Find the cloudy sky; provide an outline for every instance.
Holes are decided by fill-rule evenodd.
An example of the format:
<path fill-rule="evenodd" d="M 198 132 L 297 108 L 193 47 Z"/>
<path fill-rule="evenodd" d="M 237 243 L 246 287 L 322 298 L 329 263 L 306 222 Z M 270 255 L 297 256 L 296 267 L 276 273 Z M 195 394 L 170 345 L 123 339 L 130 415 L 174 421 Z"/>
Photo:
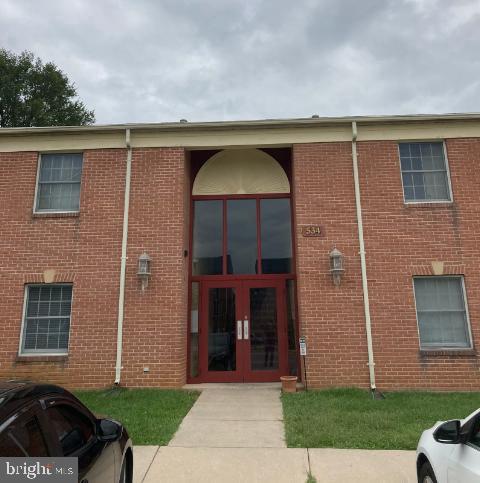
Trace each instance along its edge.
<path fill-rule="evenodd" d="M 45 61 L 53 61 L 75 82 L 80 98 L 95 111 L 97 123 L 150 122 L 175 121 L 185 117 L 191 121 L 305 117 L 316 113 L 322 116 L 381 114 L 467 112 L 480 111 L 480 0 L 108 0 L 0 0 L 0 46 L 16 52 L 28 49 Z"/>

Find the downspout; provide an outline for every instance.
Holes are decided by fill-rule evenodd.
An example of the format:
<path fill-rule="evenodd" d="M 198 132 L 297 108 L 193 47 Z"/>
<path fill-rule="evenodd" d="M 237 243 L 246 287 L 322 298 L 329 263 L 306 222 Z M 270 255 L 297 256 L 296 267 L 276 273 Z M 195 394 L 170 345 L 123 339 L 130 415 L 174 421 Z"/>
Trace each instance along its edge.
<path fill-rule="evenodd" d="M 359 179 L 358 169 L 357 148 L 356 144 L 357 140 L 357 125 L 354 120 L 352 123 L 352 154 L 355 196 L 356 211 L 358 230 L 360 254 L 364 308 L 367 342 L 368 358 L 368 362 L 370 382 L 370 388 L 373 396 L 376 397 L 377 394 L 375 378 L 375 368 L 372 339 L 370 310 L 366 264 L 362 214 Z"/>
<path fill-rule="evenodd" d="M 122 365 L 122 353 L 123 331 L 124 311 L 125 289 L 126 266 L 127 258 L 128 225 L 129 219 L 130 186 L 131 178 L 131 173 L 132 151 L 130 139 L 130 130 L 128 127 L 125 132 L 125 141 L 127 150 L 126 169 L 124 200 L 123 227 L 122 238 L 121 261 L 118 307 L 117 339 L 115 378 L 115 386 L 120 384 Z"/>

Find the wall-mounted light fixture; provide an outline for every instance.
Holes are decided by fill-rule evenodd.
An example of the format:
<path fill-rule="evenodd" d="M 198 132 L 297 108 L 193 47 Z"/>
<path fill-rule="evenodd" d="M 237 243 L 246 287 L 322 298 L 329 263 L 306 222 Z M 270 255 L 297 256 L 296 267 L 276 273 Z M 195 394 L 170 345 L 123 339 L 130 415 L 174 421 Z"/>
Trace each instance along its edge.
<path fill-rule="evenodd" d="M 147 286 L 148 288 L 148 283 L 151 273 L 151 269 L 150 267 L 151 263 L 151 259 L 147 253 L 143 252 L 140 256 L 138 262 L 138 270 L 137 274 L 142 284 L 142 290 L 143 292 Z"/>
<path fill-rule="evenodd" d="M 330 271 L 332 275 L 335 286 L 339 286 L 344 272 L 344 258 L 342 253 L 335 247 L 332 250 L 329 255 L 330 259 Z"/>

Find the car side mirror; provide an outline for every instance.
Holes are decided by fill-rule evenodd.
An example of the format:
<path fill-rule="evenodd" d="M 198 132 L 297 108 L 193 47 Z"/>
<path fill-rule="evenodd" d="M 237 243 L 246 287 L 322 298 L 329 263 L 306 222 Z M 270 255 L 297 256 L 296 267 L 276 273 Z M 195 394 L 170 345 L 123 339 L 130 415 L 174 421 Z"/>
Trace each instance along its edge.
<path fill-rule="evenodd" d="M 113 420 L 109 419 L 98 419 L 97 422 L 97 436 L 100 441 L 107 442 L 111 442 L 119 440 L 121 437 L 123 432 L 123 428 L 121 424 Z"/>
<path fill-rule="evenodd" d="M 461 424 L 459 420 L 450 420 L 440 425 L 435 431 L 433 435 L 434 438 L 437 442 L 447 444 L 457 444 L 461 442 L 461 433 L 460 435 Z"/>

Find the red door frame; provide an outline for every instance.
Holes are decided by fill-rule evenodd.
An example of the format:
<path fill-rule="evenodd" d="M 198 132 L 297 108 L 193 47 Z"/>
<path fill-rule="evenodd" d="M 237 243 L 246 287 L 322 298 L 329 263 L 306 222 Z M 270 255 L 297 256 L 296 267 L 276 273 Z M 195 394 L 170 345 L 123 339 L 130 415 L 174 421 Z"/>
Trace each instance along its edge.
<path fill-rule="evenodd" d="M 252 280 L 243 282 L 243 307 L 249 322 L 249 340 L 243 340 L 244 350 L 243 364 L 244 382 L 268 382 L 279 381 L 280 376 L 288 374 L 288 346 L 287 333 L 286 310 L 286 294 L 285 283 L 277 279 L 269 280 Z M 277 335 L 278 369 L 274 370 L 252 370 L 251 365 L 251 337 L 253 333 L 250 309 L 250 288 L 275 288 L 276 293 Z"/>
<path fill-rule="evenodd" d="M 202 382 L 269 382 L 278 381 L 281 376 L 287 374 L 288 368 L 288 350 L 286 312 L 285 283 L 278 279 L 252 279 L 248 280 L 215 281 L 211 280 L 201 282 L 200 294 L 201 306 L 199 324 L 199 370 Z M 215 288 L 235 288 L 235 318 L 234 329 L 236 366 L 234 371 L 208 371 L 209 357 L 208 351 L 209 335 L 208 327 L 209 313 L 209 290 Z M 251 370 L 251 343 L 253 334 L 250 307 L 250 288 L 274 288 L 276 293 L 277 337 L 278 369 L 272 370 Z M 243 324 L 246 317 L 248 321 L 248 339 L 245 339 Z M 238 338 L 237 327 L 238 321 L 242 321 L 241 332 L 241 339 Z"/>
<path fill-rule="evenodd" d="M 190 317 L 192 282 L 199 282 L 199 314 L 203 314 L 205 308 L 203 292 L 206 282 L 222 282 L 233 284 L 228 286 L 233 286 L 236 282 L 250 280 L 259 281 L 277 281 L 282 284 L 283 297 L 276 297 L 281 300 L 281 308 L 278 312 L 278 317 L 282 317 L 285 321 L 285 330 L 287 330 L 286 315 L 285 285 L 287 280 L 295 280 L 295 331 L 298 339 L 299 331 L 298 306 L 296 288 L 296 252 L 295 219 L 293 204 L 294 199 L 291 193 L 264 193 L 260 194 L 210 195 L 190 195 L 189 246 L 190 262 L 188 268 L 188 299 L 189 315 L 187 325 L 187 383 L 211 382 L 202 369 L 201 362 L 205 349 L 199 342 L 199 375 L 191 377 L 190 344 Z M 227 224 L 226 219 L 227 213 L 226 204 L 227 200 L 237 200 L 239 199 L 255 199 L 257 208 L 257 248 L 259 273 L 254 275 L 227 275 Z M 290 199 L 291 221 L 292 263 L 292 272 L 287 274 L 263 274 L 261 264 L 260 199 L 277 199 L 279 198 Z M 223 270 L 221 275 L 207 275 L 197 276 L 192 273 L 193 240 L 194 202 L 204 200 L 223 200 Z M 297 344 L 297 369 L 300 376 L 300 358 Z M 288 362 L 288 338 L 285 338 L 286 342 L 284 352 Z M 199 332 L 200 342 L 202 339 L 202 327 L 199 319 Z M 223 382 L 233 382 L 231 378 Z M 288 368 L 282 375 L 288 374 Z"/>
<path fill-rule="evenodd" d="M 236 336 L 236 325 L 241 316 L 241 311 L 243 298 L 241 282 L 233 280 L 227 281 L 206 281 L 200 282 L 200 303 L 198 327 L 199 333 L 199 372 L 202 382 L 243 382 L 243 368 L 242 351 L 243 347 L 240 346 L 239 341 Z M 236 371 L 208 371 L 209 356 L 208 351 L 208 339 L 209 333 L 208 329 L 209 305 L 208 295 L 211 288 L 231 288 L 235 289 L 235 326 L 234 330 L 235 334 L 236 354 Z"/>

